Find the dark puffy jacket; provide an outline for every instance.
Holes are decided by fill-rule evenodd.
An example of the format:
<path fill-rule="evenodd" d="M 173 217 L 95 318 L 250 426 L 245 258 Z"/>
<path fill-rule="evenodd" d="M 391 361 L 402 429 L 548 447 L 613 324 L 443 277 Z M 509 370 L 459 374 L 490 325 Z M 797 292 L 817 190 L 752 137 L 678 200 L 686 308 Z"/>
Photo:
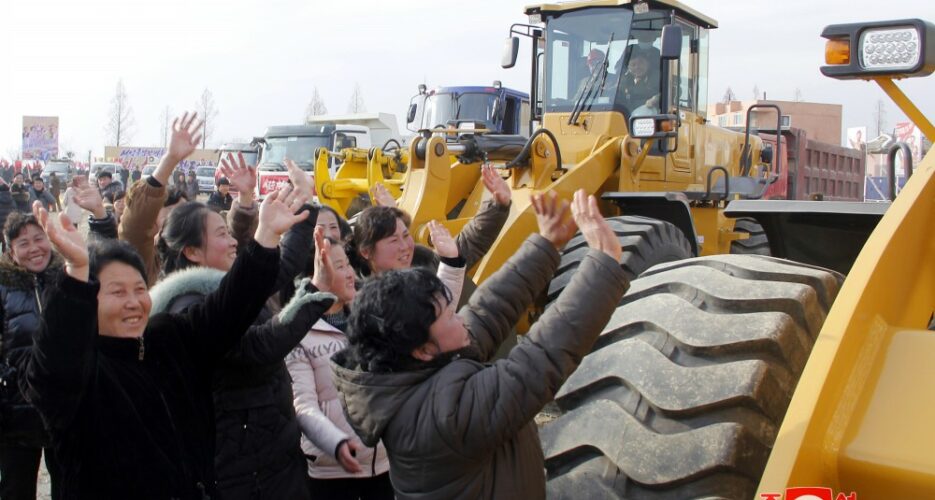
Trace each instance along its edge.
<path fill-rule="evenodd" d="M 323 311 L 306 311 L 306 315 L 289 323 L 280 322 L 268 304 L 260 313 L 239 344 L 227 354 L 218 367 L 214 380 L 214 395 L 216 435 L 216 469 L 219 489 L 226 500 L 243 498 L 296 499 L 307 498 L 306 462 L 300 446 L 300 432 L 295 413 L 291 380 L 284 359 L 301 341 Z M 200 301 L 202 296 L 212 290 L 223 274 L 215 270 L 202 269 L 184 272 L 181 277 L 169 276 L 153 289 L 153 312 L 165 307 L 170 312 L 177 313 Z M 302 273 L 311 256 L 317 209 L 307 206 L 311 213 L 309 218 L 290 229 L 281 242 L 281 259 L 277 285 L 277 290 Z"/>
<path fill-rule="evenodd" d="M 544 458 L 533 419 L 591 348 L 629 284 L 618 263 L 605 254 L 590 249 L 567 288 L 533 326 L 525 340 L 504 358 L 491 363 L 492 357 L 529 305 L 545 290 L 560 260 L 557 250 L 540 235 L 532 235 L 502 267 L 477 288 L 468 305 L 459 312 L 479 354 L 473 357 L 462 356 L 440 367 L 430 365 L 409 371 L 383 372 L 364 372 L 348 349 L 330 358 L 335 380 L 349 422 L 364 444 L 370 447 L 382 440 L 390 458 L 390 476 L 398 499 L 526 499 L 545 498 Z"/>
<path fill-rule="evenodd" d="M 22 363 L 32 347 L 34 334 L 41 328 L 42 298 L 46 284 L 54 283 L 62 272 L 63 263 L 55 253 L 45 272 L 34 274 L 19 266 L 5 252 L 0 259 L 0 312 L 3 328 L 0 338 L 0 361 L 17 372 L 8 374 L 12 383 L 18 378 Z M 12 385 L 7 388 L 0 412 L 0 442 L 30 447 L 48 446 L 48 438 L 36 409 L 26 401 L 16 386 Z"/>

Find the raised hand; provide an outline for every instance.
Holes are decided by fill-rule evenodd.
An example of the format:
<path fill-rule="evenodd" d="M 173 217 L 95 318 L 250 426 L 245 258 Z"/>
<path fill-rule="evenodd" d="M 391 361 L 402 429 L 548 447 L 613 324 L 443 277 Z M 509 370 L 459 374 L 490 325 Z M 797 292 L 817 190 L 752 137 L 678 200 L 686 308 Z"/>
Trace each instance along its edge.
<path fill-rule="evenodd" d="M 76 182 L 74 198 L 75 203 L 80 207 L 91 212 L 94 217 L 98 219 L 106 217 L 106 211 L 104 207 L 103 200 L 97 187 L 92 186 L 88 183 L 87 179 L 82 176 L 77 178 Z"/>
<path fill-rule="evenodd" d="M 277 246 L 282 235 L 295 224 L 304 220 L 309 216 L 310 212 L 305 210 L 297 215 L 296 213 L 306 201 L 300 193 L 294 192 L 290 185 L 285 187 L 270 194 L 262 203 L 259 210 L 259 223 L 254 236 L 256 241 L 262 246 L 269 248 Z"/>
<path fill-rule="evenodd" d="M 203 121 L 198 121 L 196 124 L 197 113 L 192 113 L 190 117 L 187 111 L 180 119 L 178 117 L 173 120 L 172 127 L 172 132 L 168 148 L 167 155 L 177 163 L 180 162 L 193 153 L 201 141 L 203 133 L 202 129 Z"/>
<path fill-rule="evenodd" d="M 313 184 L 308 174 L 301 169 L 292 159 L 285 159 L 284 163 L 287 169 L 289 179 L 292 183 L 295 190 L 306 197 L 306 201 L 312 197 L 313 188 Z"/>
<path fill-rule="evenodd" d="M 361 467 L 354 456 L 356 454 L 357 448 L 349 439 L 340 444 L 338 448 L 337 459 L 341 466 L 349 473 L 358 473 L 362 471 Z"/>
<path fill-rule="evenodd" d="M 158 166 L 152 175 L 155 180 L 164 185 L 168 184 L 170 176 L 179 163 L 194 152 L 202 137 L 201 129 L 203 122 L 194 123 L 198 113 L 192 113 L 190 117 L 187 112 L 180 118 L 174 118 L 172 125 L 172 132 L 169 145 Z"/>
<path fill-rule="evenodd" d="M 448 229 L 437 221 L 433 220 L 428 223 L 428 228 L 430 235 L 430 241 L 439 256 L 447 258 L 455 258 L 459 256 L 459 251 L 454 239 Z"/>
<path fill-rule="evenodd" d="M 256 168 L 247 164 L 242 153 L 238 153 L 236 158 L 232 153 L 228 153 L 227 157 L 221 159 L 220 173 L 229 180 L 231 187 L 241 193 L 247 192 L 252 193 L 256 184 L 257 175 Z"/>
<path fill-rule="evenodd" d="M 89 278 L 89 254 L 86 242 L 64 212 L 59 213 L 59 223 L 61 227 L 57 226 L 49 220 L 49 214 L 39 201 L 35 201 L 32 206 L 33 214 L 47 235 L 54 248 L 66 260 L 66 272 L 72 277 L 81 281 L 87 282 Z"/>
<path fill-rule="evenodd" d="M 486 189 L 492 194 L 496 203 L 502 206 L 510 205 L 512 193 L 509 186 L 506 182 L 496 171 L 491 164 L 487 163 L 482 166 L 481 170 L 482 176 L 482 180 Z"/>
<path fill-rule="evenodd" d="M 397 208 L 397 201 L 382 183 L 378 183 L 371 188 L 371 195 L 373 200 L 377 206 L 390 207 Z"/>
<path fill-rule="evenodd" d="M 330 257 L 331 244 L 324 236 L 324 228 L 320 226 L 316 226 L 314 233 L 315 248 L 314 261 L 315 268 L 312 279 L 312 284 L 321 291 L 333 291 L 332 282 L 334 275 L 333 269 Z"/>
<path fill-rule="evenodd" d="M 619 240 L 602 215 L 599 210 L 595 196 L 586 194 L 583 189 L 579 189 L 574 195 L 571 210 L 575 221 L 590 248 L 599 250 L 619 262 L 622 254 L 622 250 Z"/>
<path fill-rule="evenodd" d="M 569 204 L 566 200 L 559 200 L 555 192 L 550 192 L 545 195 L 537 194 L 532 196 L 532 203 L 537 219 L 540 234 L 554 245 L 556 249 L 561 250 L 572 237 L 576 230 L 575 220 L 570 217 Z"/>

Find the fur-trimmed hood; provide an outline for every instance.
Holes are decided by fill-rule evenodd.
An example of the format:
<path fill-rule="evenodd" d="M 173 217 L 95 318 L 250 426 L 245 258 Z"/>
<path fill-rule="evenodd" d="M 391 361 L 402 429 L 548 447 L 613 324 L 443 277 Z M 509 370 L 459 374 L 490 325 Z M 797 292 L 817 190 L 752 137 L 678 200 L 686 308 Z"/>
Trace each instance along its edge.
<path fill-rule="evenodd" d="M 34 274 L 16 263 L 8 252 L 4 252 L 0 258 L 0 286 L 17 289 L 32 289 L 35 283 Z M 60 255 L 53 251 L 48 265 L 45 270 L 38 274 L 39 280 L 44 283 L 54 283 L 64 270 L 64 261 Z"/>
<path fill-rule="evenodd" d="M 216 269 L 204 267 L 193 267 L 171 273 L 150 289 L 152 304 L 150 316 L 168 311 L 174 300 L 180 297 L 188 295 L 206 295 L 216 290 L 226 273 Z"/>

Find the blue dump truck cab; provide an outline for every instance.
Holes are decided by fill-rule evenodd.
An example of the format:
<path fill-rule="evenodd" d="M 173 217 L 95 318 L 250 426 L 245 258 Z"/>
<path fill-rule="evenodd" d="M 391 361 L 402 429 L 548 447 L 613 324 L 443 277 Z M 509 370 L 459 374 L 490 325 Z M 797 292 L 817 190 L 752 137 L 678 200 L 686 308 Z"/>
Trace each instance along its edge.
<path fill-rule="evenodd" d="M 412 131 L 453 126 L 460 122 L 484 123 L 486 128 L 493 134 L 505 134 L 529 136 L 530 110 L 530 99 L 527 93 L 502 87 L 498 81 L 491 86 L 456 86 L 428 89 L 423 85 L 419 85 L 419 93 L 412 98 L 407 115 L 407 128 Z"/>

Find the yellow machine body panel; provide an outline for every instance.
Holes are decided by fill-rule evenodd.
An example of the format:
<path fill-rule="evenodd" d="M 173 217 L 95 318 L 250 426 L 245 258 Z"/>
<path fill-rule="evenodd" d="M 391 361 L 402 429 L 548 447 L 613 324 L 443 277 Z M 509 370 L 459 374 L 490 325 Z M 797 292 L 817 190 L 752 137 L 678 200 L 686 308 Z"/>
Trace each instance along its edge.
<path fill-rule="evenodd" d="M 935 495 L 935 455 L 932 451 L 935 435 L 935 391 L 931 390 L 935 374 L 935 333 L 929 330 L 935 303 L 935 170 L 935 150 L 926 156 L 865 244 L 831 310 L 812 351 L 782 425 L 759 488 L 760 493 L 782 492 L 788 486 L 825 486 L 847 494 L 854 492 L 862 499 L 931 498 Z"/>

